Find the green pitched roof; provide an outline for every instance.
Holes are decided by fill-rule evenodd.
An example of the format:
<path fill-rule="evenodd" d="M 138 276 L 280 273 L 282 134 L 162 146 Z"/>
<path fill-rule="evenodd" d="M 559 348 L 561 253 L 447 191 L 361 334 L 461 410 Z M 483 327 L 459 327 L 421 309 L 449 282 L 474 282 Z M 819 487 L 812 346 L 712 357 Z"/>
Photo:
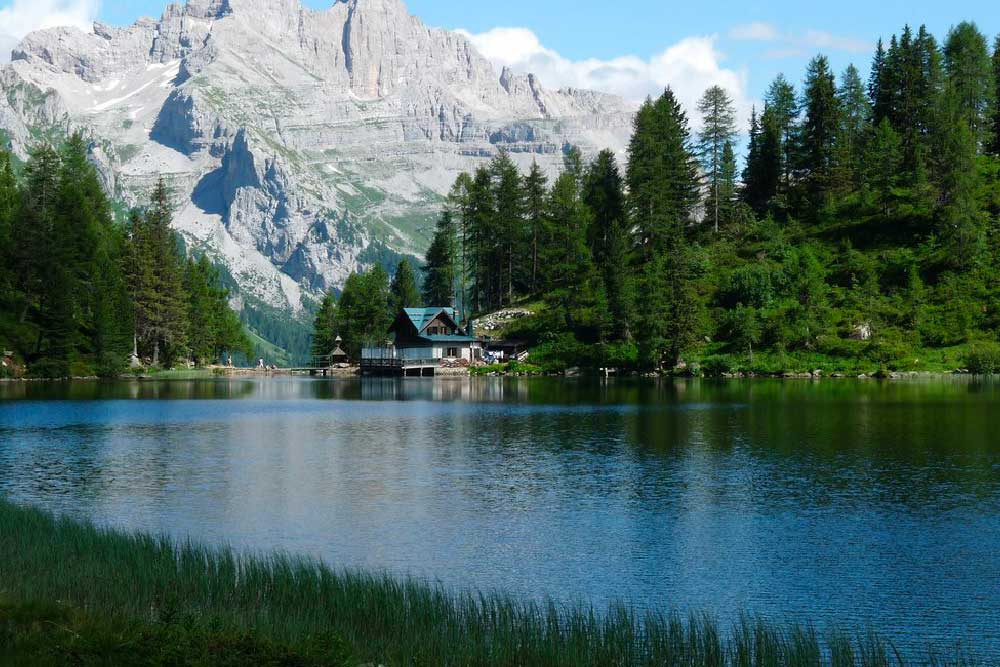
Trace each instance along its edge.
<path fill-rule="evenodd" d="M 427 326 L 443 311 L 454 321 L 455 319 L 455 312 L 453 308 L 437 307 L 433 308 L 408 308 L 403 310 L 416 329 L 418 333 L 422 333 Z"/>

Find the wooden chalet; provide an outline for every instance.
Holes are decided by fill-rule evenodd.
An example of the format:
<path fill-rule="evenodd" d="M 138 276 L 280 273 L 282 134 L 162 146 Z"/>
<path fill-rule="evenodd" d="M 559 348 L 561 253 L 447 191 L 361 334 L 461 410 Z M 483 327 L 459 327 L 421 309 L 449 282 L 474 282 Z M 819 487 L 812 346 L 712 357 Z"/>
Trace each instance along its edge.
<path fill-rule="evenodd" d="M 447 361 L 472 363 L 482 358 L 482 346 L 471 330 L 461 327 L 454 308 L 434 307 L 405 309 L 398 314 L 388 332 L 391 343 L 383 347 L 369 347 L 362 351 L 362 371 L 367 373 L 430 375 Z"/>

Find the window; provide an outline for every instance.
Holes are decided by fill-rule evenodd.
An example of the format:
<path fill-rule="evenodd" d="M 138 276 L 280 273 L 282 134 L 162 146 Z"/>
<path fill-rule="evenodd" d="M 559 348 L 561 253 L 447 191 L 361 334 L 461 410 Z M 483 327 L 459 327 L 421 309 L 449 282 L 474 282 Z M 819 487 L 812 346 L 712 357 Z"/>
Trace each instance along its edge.
<path fill-rule="evenodd" d="M 455 358 L 459 357 L 459 352 L 458 348 L 448 348 L 447 355 L 447 356 L 451 358 Z"/>

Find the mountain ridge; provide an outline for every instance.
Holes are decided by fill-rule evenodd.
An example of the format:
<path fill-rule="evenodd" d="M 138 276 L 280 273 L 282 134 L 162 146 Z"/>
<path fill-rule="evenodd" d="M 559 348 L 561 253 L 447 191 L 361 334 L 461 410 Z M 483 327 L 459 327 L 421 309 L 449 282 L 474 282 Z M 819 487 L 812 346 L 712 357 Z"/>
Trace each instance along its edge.
<path fill-rule="evenodd" d="M 349 274 L 364 264 L 364 252 L 379 244 L 401 253 L 419 254 L 426 243 L 426 231 L 457 173 L 475 168 L 504 148 L 524 166 L 534 160 L 554 174 L 569 144 L 591 153 L 606 147 L 623 152 L 631 126 L 632 107 L 614 96 L 590 91 L 545 89 L 537 77 L 494 68 L 462 34 L 424 25 L 398 0 L 339 0 L 326 10 L 304 9 L 298 0 L 192 0 L 167 6 L 160 19 L 143 18 L 124 28 L 97 23 L 91 33 L 62 27 L 30 33 L 18 46 L 0 76 L 6 99 L 0 102 L 0 124 L 21 156 L 43 128 L 54 133 L 82 127 L 93 139 L 92 155 L 109 190 L 129 205 L 139 205 L 160 174 L 167 178 L 176 194 L 176 227 L 186 241 L 228 268 L 242 296 L 297 313 L 321 292 L 341 286 Z"/>

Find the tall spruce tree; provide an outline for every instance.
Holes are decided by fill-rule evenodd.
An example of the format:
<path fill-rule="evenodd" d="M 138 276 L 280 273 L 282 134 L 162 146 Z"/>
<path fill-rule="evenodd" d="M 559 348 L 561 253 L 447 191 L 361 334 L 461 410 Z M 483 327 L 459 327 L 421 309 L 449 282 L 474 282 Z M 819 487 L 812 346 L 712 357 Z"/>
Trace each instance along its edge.
<path fill-rule="evenodd" d="M 977 144 L 985 147 L 992 138 L 991 114 L 994 108 L 996 91 L 992 61 L 987 40 L 974 23 L 962 22 L 949 31 L 944 47 L 944 61 L 951 93 L 955 98 L 958 113 L 969 125 Z"/>
<path fill-rule="evenodd" d="M 759 215 L 764 214 L 778 193 L 783 169 L 782 131 L 777 116 L 767 107 L 759 120 L 755 111 L 751 119 L 749 150 L 743 175 L 742 200 Z"/>
<path fill-rule="evenodd" d="M 986 215 L 977 202 L 980 178 L 977 162 L 977 142 L 972 128 L 967 122 L 966 109 L 957 92 L 949 91 L 944 102 L 945 121 L 936 139 L 935 154 L 936 175 L 940 191 L 938 215 L 939 232 L 947 247 L 949 261 L 956 269 L 965 270 L 977 265 L 983 255 L 985 235 Z"/>
<path fill-rule="evenodd" d="M 811 205 L 814 211 L 823 206 L 830 186 L 834 163 L 834 152 L 841 118 L 834 77 L 826 56 L 817 56 L 808 64 L 803 103 L 805 114 L 801 132 L 800 165 L 802 172 L 806 175 Z"/>
<path fill-rule="evenodd" d="M 162 177 L 157 183 L 151 196 L 150 205 L 144 213 L 132 215 L 130 233 L 130 256 L 127 263 L 130 288 L 135 309 L 136 331 L 140 352 L 148 356 L 154 366 L 163 365 L 169 367 L 186 353 L 187 312 L 183 281 L 183 264 L 176 238 L 171 228 L 172 214 L 169 189 Z"/>
<path fill-rule="evenodd" d="M 690 145 L 690 131 L 687 118 L 672 90 L 668 90 L 654 102 L 648 101 L 636 115 L 635 128 L 629 151 L 629 162 L 626 179 L 629 189 L 629 208 L 641 236 L 640 242 L 647 250 L 664 248 L 670 240 L 683 235 L 687 225 L 692 221 L 693 211 L 698 202 L 700 182 L 697 163 Z"/>
<path fill-rule="evenodd" d="M 409 260 L 404 258 L 398 264 L 391 283 L 391 311 L 394 318 L 402 309 L 423 307 L 420 291 L 417 287 L 414 271 Z M 448 305 L 446 304 L 434 304 L 438 305 Z"/>
<path fill-rule="evenodd" d="M 458 266 L 457 247 L 458 243 L 452 211 L 445 210 L 441 215 L 436 226 L 434 237 L 425 257 L 424 275 L 422 295 L 425 303 L 443 306 L 458 306 L 456 298 L 456 278 Z"/>
<path fill-rule="evenodd" d="M 690 133 L 686 116 L 670 89 L 654 103 L 648 101 L 638 114 L 629 155 L 628 181 L 630 210 L 633 222 L 641 235 L 641 274 L 639 291 L 644 295 L 644 309 L 636 335 L 645 364 L 658 365 L 665 359 L 674 364 L 698 334 L 699 323 L 694 255 L 687 238 L 687 227 L 698 199 L 699 180 L 696 163 L 690 144 Z"/>
<path fill-rule="evenodd" d="M 588 244 L 595 264 L 603 280 L 614 336 L 630 340 L 634 316 L 633 244 L 627 217 L 623 179 L 614 152 L 607 150 L 601 152 L 587 169 L 584 177 L 583 200 L 590 213 L 590 227 L 588 235 Z"/>
<path fill-rule="evenodd" d="M 998 36 L 995 41 L 993 49 L 992 62 L 994 81 L 994 94 L 993 99 L 994 105 L 992 111 L 992 138 L 989 151 L 993 156 L 1000 156 L 1000 36 Z"/>
<path fill-rule="evenodd" d="M 527 240 L 524 221 L 524 196 L 521 177 L 516 165 L 505 151 L 501 151 L 494 159 L 490 169 L 493 182 L 494 220 L 493 230 L 495 248 L 490 269 L 494 274 L 495 290 L 491 300 L 491 307 L 501 307 L 512 302 L 515 297 L 515 282 L 520 290 L 527 290 L 527 285 L 519 277 L 515 281 L 515 271 L 519 259 L 523 254 Z"/>
<path fill-rule="evenodd" d="M 840 119 L 836 142 L 834 166 L 836 173 L 834 177 L 836 189 L 843 191 L 851 191 L 858 186 L 865 142 L 868 135 L 872 116 L 872 110 L 859 71 L 854 65 L 849 65 L 842 75 L 837 92 Z"/>
<path fill-rule="evenodd" d="M 791 185 L 797 147 L 798 121 L 800 112 L 798 100 L 793 85 L 787 81 L 783 74 L 779 74 L 771 84 L 765 95 L 766 108 L 764 113 L 770 113 L 770 119 L 778 131 L 781 148 L 780 156 L 781 166 L 781 186 L 786 193 Z"/>
<path fill-rule="evenodd" d="M 525 178 L 523 187 L 524 197 L 524 210 L 530 247 L 524 255 L 529 260 L 525 273 L 530 276 L 529 294 L 537 294 L 543 281 L 540 260 L 540 254 L 542 246 L 546 241 L 545 232 L 548 226 L 546 222 L 546 209 L 548 190 L 548 179 L 537 162 L 533 162 L 531 169 Z"/>
<path fill-rule="evenodd" d="M 332 290 L 325 294 L 314 320 L 311 353 L 315 357 L 324 357 L 332 353 L 336 346 L 336 339 L 338 335 L 337 306 L 337 300 Z"/>
<path fill-rule="evenodd" d="M 14 218 L 20 207 L 20 193 L 11 162 L 9 153 L 0 148 L 0 302 L 7 310 L 13 310 L 14 288 L 14 276 L 12 272 L 14 265 L 13 240 L 12 233 Z"/>
<path fill-rule="evenodd" d="M 588 242 L 595 260 L 599 266 L 605 266 L 611 237 L 615 227 L 625 226 L 625 205 L 624 182 L 613 151 L 607 150 L 601 152 L 584 172 L 582 198 L 591 213 L 591 224 L 587 234 Z"/>
<path fill-rule="evenodd" d="M 548 218 L 551 222 L 551 242 L 545 249 L 544 260 L 549 269 L 549 283 L 545 298 L 550 319 L 556 328 L 573 333 L 578 339 L 588 342 L 600 342 L 605 339 L 609 322 L 604 286 L 587 241 L 590 225 L 590 212 L 582 200 L 580 190 L 580 174 L 568 169 L 555 181 L 549 200 Z"/>
<path fill-rule="evenodd" d="M 736 135 L 736 112 L 734 104 L 728 93 L 721 86 L 713 86 L 706 91 L 699 102 L 698 109 L 702 117 L 702 129 L 699 135 L 698 150 L 703 170 L 707 177 L 710 194 L 707 210 L 714 224 L 714 231 L 718 234 L 722 207 L 723 167 L 723 154 L 725 146 L 733 141 Z"/>

